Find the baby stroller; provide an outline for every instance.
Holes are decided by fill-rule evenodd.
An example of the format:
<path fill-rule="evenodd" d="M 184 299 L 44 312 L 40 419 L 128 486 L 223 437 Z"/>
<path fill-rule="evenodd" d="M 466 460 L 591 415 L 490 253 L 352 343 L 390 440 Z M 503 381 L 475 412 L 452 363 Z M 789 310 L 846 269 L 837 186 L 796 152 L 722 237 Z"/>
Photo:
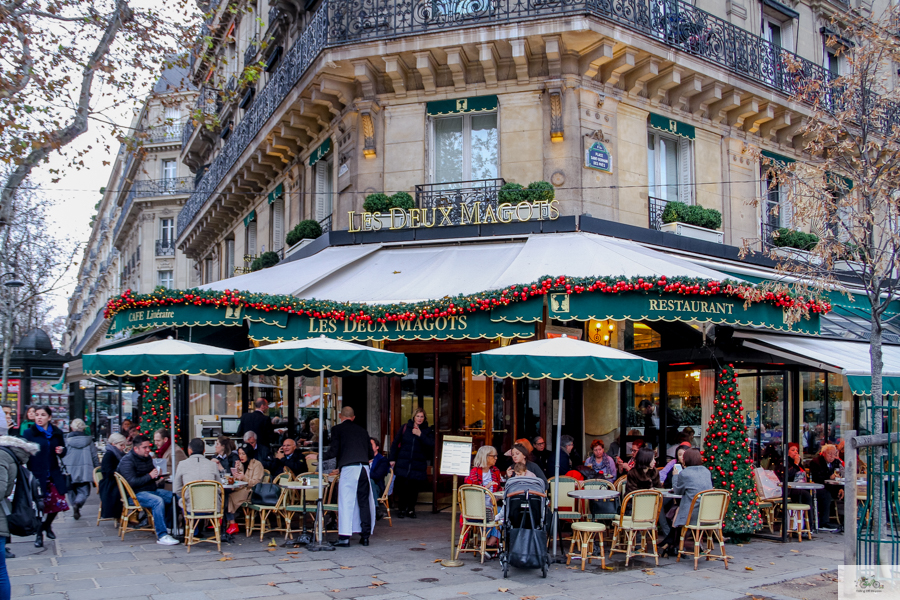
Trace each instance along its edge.
<path fill-rule="evenodd" d="M 541 568 L 543 578 L 547 576 L 550 561 L 547 549 L 547 523 L 548 501 L 544 483 L 541 479 L 529 477 L 514 477 L 508 481 L 504 491 L 504 515 L 502 527 L 502 549 L 499 557 L 504 578 L 508 577 L 509 566 L 531 569 Z"/>

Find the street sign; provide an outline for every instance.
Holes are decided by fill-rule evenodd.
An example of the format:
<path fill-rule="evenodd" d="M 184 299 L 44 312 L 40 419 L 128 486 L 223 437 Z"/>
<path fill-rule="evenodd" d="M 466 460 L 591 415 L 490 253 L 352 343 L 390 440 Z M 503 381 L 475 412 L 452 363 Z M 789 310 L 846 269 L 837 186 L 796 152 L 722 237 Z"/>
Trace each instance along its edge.
<path fill-rule="evenodd" d="M 585 159 L 585 167 L 608 173 L 612 173 L 612 158 L 610 153 L 602 142 L 596 141 L 586 150 Z"/>

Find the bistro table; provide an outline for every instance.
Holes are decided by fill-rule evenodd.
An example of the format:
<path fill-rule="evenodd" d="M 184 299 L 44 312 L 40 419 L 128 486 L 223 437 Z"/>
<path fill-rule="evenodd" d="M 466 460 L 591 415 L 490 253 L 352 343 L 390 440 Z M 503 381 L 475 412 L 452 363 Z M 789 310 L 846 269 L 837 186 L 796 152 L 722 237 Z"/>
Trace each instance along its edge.
<path fill-rule="evenodd" d="M 663 498 L 670 499 L 681 499 L 683 495 L 672 493 L 671 489 L 661 488 L 651 488 L 655 491 L 659 492 Z"/>
<path fill-rule="evenodd" d="M 813 507 L 814 516 L 813 520 L 815 533 L 819 533 L 819 524 L 817 504 L 817 498 L 816 494 L 817 490 L 824 489 L 824 485 L 811 482 L 796 482 L 792 481 L 788 483 L 789 489 L 810 491 L 813 499 Z"/>
<path fill-rule="evenodd" d="M 237 480 L 230 484 L 222 482 L 222 487 L 226 490 L 235 490 L 248 485 L 247 482 Z"/>
<path fill-rule="evenodd" d="M 306 528 L 306 522 L 305 518 L 307 513 L 306 508 L 306 494 L 301 492 L 301 525 L 302 529 L 296 540 L 289 542 L 287 541 L 281 546 L 286 547 L 289 543 L 296 547 L 302 544 L 307 544 L 311 541 L 311 537 Z M 305 484 L 301 481 L 281 481 L 277 484 L 285 490 L 299 490 L 304 493 L 305 490 L 318 489 L 318 484 L 314 485 L 311 483 Z"/>
<path fill-rule="evenodd" d="M 619 492 L 615 490 L 601 489 L 584 489 L 580 490 L 575 490 L 568 492 L 567 496 L 581 500 L 598 500 L 596 501 L 610 500 L 619 497 Z"/>

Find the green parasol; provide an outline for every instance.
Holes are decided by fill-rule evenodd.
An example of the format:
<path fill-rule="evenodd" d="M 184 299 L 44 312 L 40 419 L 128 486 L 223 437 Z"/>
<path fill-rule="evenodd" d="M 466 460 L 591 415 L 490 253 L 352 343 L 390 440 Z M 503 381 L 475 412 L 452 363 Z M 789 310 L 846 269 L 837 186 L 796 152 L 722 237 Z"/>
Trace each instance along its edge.
<path fill-rule="evenodd" d="M 657 363 L 613 348 L 561 336 L 563 337 L 521 343 L 478 353 L 472 355 L 472 374 L 499 378 L 562 379 L 645 383 L 657 381 Z M 559 458 L 563 408 L 562 384 L 558 406 L 556 441 L 554 452 L 558 453 L 555 462 L 553 504 L 554 515 L 553 552 L 555 558 L 557 551 L 558 505 L 559 483 Z"/>
<path fill-rule="evenodd" d="M 317 543 L 310 543 L 306 546 L 309 551 L 334 550 L 333 546 L 326 542 L 323 535 L 322 486 L 323 476 L 322 472 L 324 391 L 324 378 L 326 374 L 337 375 L 344 373 L 366 373 L 378 375 L 406 375 L 408 367 L 406 355 L 329 338 L 323 337 L 277 343 L 234 353 L 236 370 L 243 373 L 275 374 L 289 372 L 309 375 L 317 372 L 320 378 L 318 470 L 318 488 L 316 530 Z"/>
<path fill-rule="evenodd" d="M 175 443 L 174 377 L 181 375 L 214 375 L 234 372 L 234 352 L 226 349 L 169 338 L 168 339 L 132 345 L 83 356 L 84 375 L 101 377 L 112 376 L 122 377 L 161 376 L 169 376 L 171 443 Z M 173 528 L 177 521 L 177 503 L 173 502 Z M 171 452 L 172 464 L 171 473 L 174 478 L 176 452 Z"/>

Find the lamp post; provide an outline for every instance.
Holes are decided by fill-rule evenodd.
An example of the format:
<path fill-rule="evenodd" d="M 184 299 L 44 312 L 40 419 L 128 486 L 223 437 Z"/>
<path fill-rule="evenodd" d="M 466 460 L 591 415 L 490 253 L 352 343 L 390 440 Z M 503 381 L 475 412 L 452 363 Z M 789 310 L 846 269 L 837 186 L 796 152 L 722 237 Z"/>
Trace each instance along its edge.
<path fill-rule="evenodd" d="M 12 334 L 14 317 L 13 314 L 17 300 L 17 290 L 26 284 L 22 281 L 17 279 L 14 272 L 6 272 L 0 276 L 0 283 L 13 294 L 12 301 L 7 300 L 6 307 L 7 308 L 4 320 L 3 333 L 4 340 L 3 345 L 2 368 L 2 387 L 0 387 L 0 405 L 5 405 L 7 401 L 8 392 L 10 357 L 12 345 Z M 21 422 L 21 398 L 19 398 L 17 403 L 16 412 L 17 422 Z M 21 396 L 21 390 L 19 394 Z"/>

